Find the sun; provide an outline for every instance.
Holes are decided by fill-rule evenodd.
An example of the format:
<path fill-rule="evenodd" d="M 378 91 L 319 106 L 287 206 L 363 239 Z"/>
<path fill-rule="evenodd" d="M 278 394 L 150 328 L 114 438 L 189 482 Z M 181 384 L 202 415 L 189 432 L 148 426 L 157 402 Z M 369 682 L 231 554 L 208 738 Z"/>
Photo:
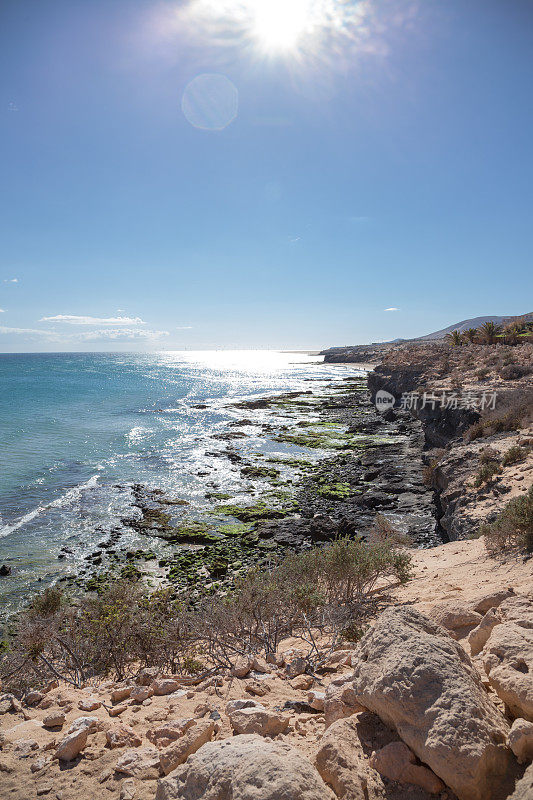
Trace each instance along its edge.
<path fill-rule="evenodd" d="M 317 24 L 318 0 L 248 0 L 251 26 L 251 33 L 261 47 L 268 51 L 281 50 L 290 50 L 296 48 L 302 38 L 312 32 Z"/>

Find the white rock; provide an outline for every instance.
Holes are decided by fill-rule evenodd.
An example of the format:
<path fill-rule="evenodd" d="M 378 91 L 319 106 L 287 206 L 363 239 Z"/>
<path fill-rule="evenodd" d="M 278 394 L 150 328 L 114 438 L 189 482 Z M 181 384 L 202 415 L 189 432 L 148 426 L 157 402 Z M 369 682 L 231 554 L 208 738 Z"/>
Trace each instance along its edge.
<path fill-rule="evenodd" d="M 171 775 L 159 781 L 155 800 L 335 800 L 335 797 L 306 758 L 299 752 L 285 743 L 268 741 L 258 736 L 244 735 L 218 742 L 211 742 L 206 744 Z"/>
<path fill-rule="evenodd" d="M 56 750 L 56 757 L 63 761 L 70 761 L 76 758 L 85 747 L 87 743 L 88 735 L 88 731 L 85 729 L 79 729 L 68 734 L 59 744 Z"/>
<path fill-rule="evenodd" d="M 289 725 L 290 719 L 289 715 L 278 712 L 270 711 L 264 708 L 253 707 L 245 708 L 235 709 L 229 716 L 231 726 L 236 734 L 258 734 L 262 736 L 275 736 L 286 731 Z"/>
<path fill-rule="evenodd" d="M 314 709 L 321 712 L 324 711 L 325 699 L 325 693 L 314 690 L 309 691 L 307 696 L 309 705 Z"/>

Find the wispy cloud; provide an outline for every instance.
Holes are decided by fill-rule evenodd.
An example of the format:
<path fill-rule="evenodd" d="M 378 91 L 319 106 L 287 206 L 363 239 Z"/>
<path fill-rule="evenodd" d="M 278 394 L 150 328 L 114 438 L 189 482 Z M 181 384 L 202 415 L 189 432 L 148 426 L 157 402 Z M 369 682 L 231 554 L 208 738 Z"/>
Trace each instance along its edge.
<path fill-rule="evenodd" d="M 44 317 L 39 320 L 39 322 L 54 322 L 65 323 L 75 325 L 109 325 L 116 326 L 139 325 L 147 324 L 139 317 L 132 318 L 123 316 L 115 317 L 101 317 L 70 315 L 65 315 L 59 314 L 59 315 Z"/>
<path fill-rule="evenodd" d="M 352 215 L 348 217 L 348 221 L 355 224 L 360 223 L 358 224 L 367 223 L 371 221 L 372 221 L 372 217 L 363 215 Z"/>
<path fill-rule="evenodd" d="M 0 308 L 0 313 L 5 313 L 5 310 Z"/>
<path fill-rule="evenodd" d="M 47 338 L 54 337 L 55 339 L 55 331 L 45 331 L 37 329 L 26 328 L 12 327 L 0 326 L 0 334 L 12 334 L 25 335 L 38 336 Z"/>
<path fill-rule="evenodd" d="M 28 336 L 32 338 L 38 338 L 44 341 L 61 343 L 65 345 L 88 341 L 116 341 L 139 340 L 157 340 L 169 336 L 169 332 L 156 330 L 119 328 L 108 328 L 72 333 L 59 332 L 53 329 L 49 330 L 0 326 L 0 334 Z"/>
<path fill-rule="evenodd" d="M 165 337 L 170 335 L 168 331 L 164 331 L 140 329 L 125 329 L 120 328 L 116 329 L 105 329 L 89 331 L 70 335 L 68 338 L 79 341 L 104 340 L 114 340 L 127 339 L 131 340 L 140 339 L 156 339 Z"/>
<path fill-rule="evenodd" d="M 4 279 L 3 282 L 6 283 L 18 283 L 19 278 L 13 278 L 9 279 Z"/>
<path fill-rule="evenodd" d="M 396 312 L 400 311 L 400 308 L 396 307 L 391 307 L 384 309 L 384 311 L 389 312 Z"/>

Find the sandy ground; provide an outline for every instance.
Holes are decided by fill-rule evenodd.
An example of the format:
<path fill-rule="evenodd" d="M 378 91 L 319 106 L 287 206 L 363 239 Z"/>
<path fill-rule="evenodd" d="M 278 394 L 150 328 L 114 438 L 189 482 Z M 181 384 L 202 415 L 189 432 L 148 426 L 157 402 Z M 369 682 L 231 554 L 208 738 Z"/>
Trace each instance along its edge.
<path fill-rule="evenodd" d="M 533 559 L 516 554 L 492 558 L 487 555 L 483 538 L 473 540 L 446 543 L 436 548 L 413 551 L 414 577 L 408 584 L 395 590 L 393 596 L 397 602 L 411 603 L 423 611 L 438 603 L 453 600 L 469 605 L 483 595 L 497 590 L 512 587 L 516 594 L 533 594 Z"/>

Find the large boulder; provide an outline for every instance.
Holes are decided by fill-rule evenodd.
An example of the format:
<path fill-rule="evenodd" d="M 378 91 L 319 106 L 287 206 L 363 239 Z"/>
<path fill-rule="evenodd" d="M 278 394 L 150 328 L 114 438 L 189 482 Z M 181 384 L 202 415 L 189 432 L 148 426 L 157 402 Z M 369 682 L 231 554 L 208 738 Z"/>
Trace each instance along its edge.
<path fill-rule="evenodd" d="M 510 596 L 501 603 L 499 607 L 501 615 L 507 620 L 511 621 L 521 627 L 529 629 L 533 629 L 533 600 L 530 596 L 522 595 Z"/>
<path fill-rule="evenodd" d="M 302 754 L 284 742 L 273 742 L 256 735 L 238 735 L 231 739 L 207 743 L 171 775 L 159 781 L 155 800 L 335 800 L 335 796 L 325 785 L 317 772 Z"/>
<path fill-rule="evenodd" d="M 533 721 L 533 630 L 506 620 L 504 624 L 494 627 L 482 652 L 481 658 L 491 686 L 505 704 L 511 715 Z"/>
<path fill-rule="evenodd" d="M 439 626 L 412 608 L 396 608 L 385 611 L 371 630 L 361 640 L 355 661 L 354 686 L 359 701 L 393 728 L 424 764 L 428 765 L 457 795 L 460 800 L 498 800 L 509 793 L 517 765 L 505 742 L 510 728 L 503 716 L 489 699 L 472 662 L 461 646 Z"/>
<path fill-rule="evenodd" d="M 325 724 L 327 728 L 339 719 L 342 719 L 365 710 L 363 706 L 359 703 L 353 684 L 353 680 L 351 676 L 341 676 L 330 683 L 326 689 L 324 697 Z"/>
<path fill-rule="evenodd" d="M 507 589 L 496 591 L 479 595 L 472 605 L 474 611 L 481 614 L 485 614 L 490 609 L 499 607 L 503 601 L 512 596 L 514 596 L 514 591 L 511 587 Z"/>

